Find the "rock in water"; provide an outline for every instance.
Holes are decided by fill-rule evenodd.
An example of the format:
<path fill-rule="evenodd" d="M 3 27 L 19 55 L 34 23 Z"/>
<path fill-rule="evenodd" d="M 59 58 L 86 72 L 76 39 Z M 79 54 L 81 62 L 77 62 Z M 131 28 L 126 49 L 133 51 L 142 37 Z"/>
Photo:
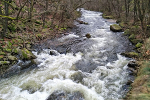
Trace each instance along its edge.
<path fill-rule="evenodd" d="M 54 51 L 51 50 L 49 54 L 52 55 L 57 56 L 58 54 Z"/>
<path fill-rule="evenodd" d="M 110 30 L 112 30 L 114 32 L 122 32 L 122 28 L 118 25 L 116 24 L 114 24 L 110 26 Z"/>
<path fill-rule="evenodd" d="M 46 100 L 84 100 L 83 95 L 79 92 L 70 93 L 62 91 L 56 91 L 52 93 Z"/>
<path fill-rule="evenodd" d="M 85 36 L 88 38 L 91 38 L 91 36 L 88 32 Z"/>

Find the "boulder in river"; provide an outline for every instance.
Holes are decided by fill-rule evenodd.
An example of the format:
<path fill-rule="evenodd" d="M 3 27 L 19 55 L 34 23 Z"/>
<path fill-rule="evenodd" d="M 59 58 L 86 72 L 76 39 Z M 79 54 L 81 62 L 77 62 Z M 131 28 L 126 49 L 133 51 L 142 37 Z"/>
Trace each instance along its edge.
<path fill-rule="evenodd" d="M 88 38 L 91 38 L 91 36 L 88 32 L 85 36 Z"/>
<path fill-rule="evenodd" d="M 118 25 L 116 24 L 114 24 L 110 26 L 110 30 L 112 30 L 114 32 L 122 32 L 122 28 Z"/>
<path fill-rule="evenodd" d="M 84 100 L 83 95 L 82 93 L 78 92 L 70 93 L 62 91 L 56 91 L 52 93 L 46 100 Z"/>
<path fill-rule="evenodd" d="M 59 55 L 55 52 L 57 51 L 52 51 L 52 49 L 49 54 L 52 55 L 56 56 Z"/>
<path fill-rule="evenodd" d="M 83 24 L 88 25 L 88 23 L 83 21 L 77 20 L 76 20 L 79 24 Z"/>

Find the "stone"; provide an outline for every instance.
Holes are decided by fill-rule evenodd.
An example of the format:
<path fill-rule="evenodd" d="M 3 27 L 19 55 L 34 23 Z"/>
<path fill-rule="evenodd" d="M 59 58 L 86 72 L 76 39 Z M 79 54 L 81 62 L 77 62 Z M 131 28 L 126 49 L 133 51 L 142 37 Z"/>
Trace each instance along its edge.
<path fill-rule="evenodd" d="M 133 34 L 132 33 L 129 37 L 130 42 L 132 39 L 135 39 L 135 35 Z"/>
<path fill-rule="evenodd" d="M 141 43 L 137 43 L 136 46 L 136 48 L 138 48 L 142 47 L 143 44 Z"/>
<path fill-rule="evenodd" d="M 76 20 L 79 24 L 83 24 L 88 25 L 88 23 L 83 21 L 77 20 Z"/>
<path fill-rule="evenodd" d="M 46 100 L 84 100 L 83 94 L 79 92 L 70 93 L 68 92 L 62 91 L 58 90 L 60 91 L 56 91 L 51 94 Z"/>
<path fill-rule="evenodd" d="M 126 57 L 132 58 L 135 57 L 135 58 L 139 56 L 139 54 L 135 52 L 124 52 L 126 53 L 122 53 L 120 54 Z"/>
<path fill-rule="evenodd" d="M 10 56 L 12 55 L 8 56 L 8 60 L 13 61 L 17 61 L 18 59 L 14 56 Z"/>
<path fill-rule="evenodd" d="M 91 38 L 91 36 L 88 32 L 85 36 L 88 38 Z"/>
<path fill-rule="evenodd" d="M 127 85 L 131 85 L 133 82 L 134 81 L 128 80 L 129 81 L 125 84 Z"/>
<path fill-rule="evenodd" d="M 52 55 L 57 56 L 58 54 L 54 51 L 51 50 L 49 54 Z"/>
<path fill-rule="evenodd" d="M 21 51 L 21 59 L 26 60 L 36 59 L 36 56 L 31 52 L 25 48 L 24 47 Z"/>
<path fill-rule="evenodd" d="M 114 25 L 110 25 L 110 30 L 114 32 L 122 32 L 122 28 L 118 25 L 116 24 L 112 24 Z"/>
<path fill-rule="evenodd" d="M 128 67 L 135 69 L 137 69 L 138 65 L 139 66 L 136 61 L 131 61 L 128 63 Z"/>
<path fill-rule="evenodd" d="M 105 15 L 107 14 L 102 14 L 102 17 L 106 19 L 113 19 L 113 16 Z"/>

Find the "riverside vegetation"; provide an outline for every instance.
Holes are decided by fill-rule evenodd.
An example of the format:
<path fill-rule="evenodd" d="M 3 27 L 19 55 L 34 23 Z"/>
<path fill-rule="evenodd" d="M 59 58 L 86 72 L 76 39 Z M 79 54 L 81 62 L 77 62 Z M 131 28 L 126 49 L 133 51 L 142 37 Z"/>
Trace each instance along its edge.
<path fill-rule="evenodd" d="M 123 55 L 134 58 L 138 61 L 138 65 L 141 65 L 137 69 L 136 79 L 131 85 L 131 89 L 127 95 L 125 99 L 130 100 L 150 100 L 150 93 L 149 95 L 150 88 L 150 58 L 150 43 L 149 45 L 150 39 L 150 0 L 29 0 L 0 0 L 0 31 L 1 35 L 0 40 L 0 74 L 4 73 L 9 67 L 16 63 L 18 59 L 26 60 L 30 60 L 36 58 L 31 52 L 31 46 L 42 41 L 47 38 L 53 38 L 58 37 L 65 33 L 67 29 L 73 27 L 73 22 L 78 16 L 79 18 L 80 13 L 76 11 L 77 8 L 84 7 L 85 9 L 104 12 L 103 17 L 109 19 L 116 19 L 119 25 L 119 31 L 124 31 L 123 35 L 128 36 L 129 40 L 135 45 L 135 52 L 129 52 L 123 53 Z M 82 22 L 86 24 L 88 23 Z M 112 25 L 111 28 L 112 30 Z"/>
<path fill-rule="evenodd" d="M 7 71 L 10 67 L 18 62 L 18 60 L 22 60 L 26 61 L 27 60 L 31 60 L 36 58 L 32 53 L 32 46 L 39 43 L 40 42 L 44 41 L 44 39 L 51 39 L 59 37 L 64 34 L 65 34 L 66 30 L 67 29 L 74 27 L 73 22 L 76 18 L 80 16 L 80 12 L 76 11 L 76 10 L 82 3 L 78 4 L 74 2 L 72 5 L 72 0 L 55 0 L 57 1 L 51 0 L 30 0 L 32 1 L 26 0 L 1 0 L 0 3 L 0 75 L 2 75 L 7 72 Z"/>

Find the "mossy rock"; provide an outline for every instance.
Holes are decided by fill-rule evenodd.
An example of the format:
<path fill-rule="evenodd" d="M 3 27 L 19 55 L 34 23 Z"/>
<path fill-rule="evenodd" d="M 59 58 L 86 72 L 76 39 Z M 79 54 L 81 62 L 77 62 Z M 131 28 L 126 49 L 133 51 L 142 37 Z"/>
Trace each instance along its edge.
<path fill-rule="evenodd" d="M 136 45 L 138 43 L 142 41 L 138 39 L 133 39 L 131 40 L 132 44 Z"/>
<path fill-rule="evenodd" d="M 113 19 L 113 16 L 109 16 L 105 14 L 103 14 L 102 17 L 106 19 Z"/>
<path fill-rule="evenodd" d="M 138 48 L 142 47 L 143 44 L 141 43 L 137 43 L 136 46 L 136 48 Z"/>
<path fill-rule="evenodd" d="M 122 53 L 120 54 L 126 57 L 132 58 L 136 58 L 140 55 L 138 53 L 134 52 L 124 52 L 126 53 Z"/>
<path fill-rule="evenodd" d="M 21 51 L 21 59 L 26 60 L 36 59 L 36 56 L 31 52 L 25 48 L 24 47 Z"/>
<path fill-rule="evenodd" d="M 17 48 L 13 48 L 15 49 L 12 49 L 12 53 L 16 54 L 20 54 L 21 53 L 21 49 Z"/>
<path fill-rule="evenodd" d="M 11 56 L 11 55 L 7 57 L 9 61 L 17 61 L 18 60 L 15 56 Z"/>
<path fill-rule="evenodd" d="M 133 34 L 132 33 L 129 37 L 129 40 L 135 39 L 135 35 Z"/>
<path fill-rule="evenodd" d="M 126 29 L 123 34 L 123 35 L 128 36 L 130 35 L 130 30 L 128 29 Z"/>
<path fill-rule="evenodd" d="M 116 24 L 114 24 L 110 26 L 110 30 L 112 30 L 114 32 L 122 32 L 122 28 L 118 25 Z"/>
<path fill-rule="evenodd" d="M 49 31 L 50 30 L 46 28 L 41 30 L 43 31 L 41 32 L 45 33 Z"/>
<path fill-rule="evenodd" d="M 6 52 L 9 53 L 13 52 L 12 51 L 12 49 L 9 49 L 7 48 L 3 50 Z"/>
<path fill-rule="evenodd" d="M 0 65 L 9 65 L 10 63 L 10 61 L 0 61 Z"/>
<path fill-rule="evenodd" d="M 0 61 L 2 61 L 4 57 L 4 55 L 0 55 Z"/>
<path fill-rule="evenodd" d="M 0 55 L 6 55 L 6 53 L 4 52 L 0 52 Z"/>

